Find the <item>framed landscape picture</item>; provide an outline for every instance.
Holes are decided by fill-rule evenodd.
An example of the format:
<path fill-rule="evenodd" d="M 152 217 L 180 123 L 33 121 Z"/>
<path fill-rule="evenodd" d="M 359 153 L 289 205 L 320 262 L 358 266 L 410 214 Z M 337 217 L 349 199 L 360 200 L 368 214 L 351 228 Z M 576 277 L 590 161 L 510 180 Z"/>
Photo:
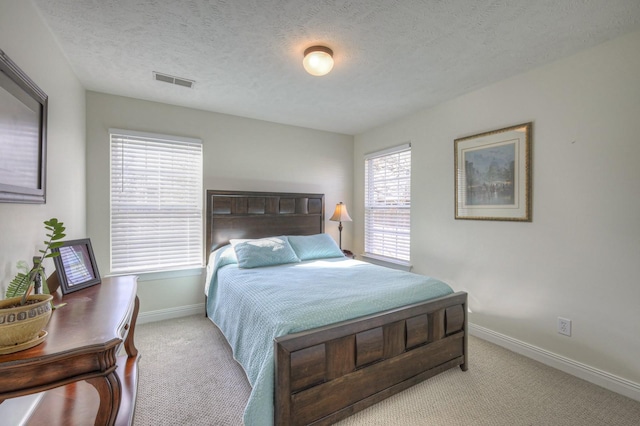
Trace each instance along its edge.
<path fill-rule="evenodd" d="M 531 221 L 531 144 L 532 122 L 454 140 L 455 196 L 455 219 L 518 221 Z"/>

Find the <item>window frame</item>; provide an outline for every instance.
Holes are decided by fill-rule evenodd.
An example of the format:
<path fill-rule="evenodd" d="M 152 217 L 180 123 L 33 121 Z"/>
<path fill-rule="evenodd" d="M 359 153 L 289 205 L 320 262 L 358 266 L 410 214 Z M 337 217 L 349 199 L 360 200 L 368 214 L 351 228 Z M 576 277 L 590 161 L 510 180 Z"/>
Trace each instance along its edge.
<path fill-rule="evenodd" d="M 164 273 L 174 271 L 201 270 L 204 264 L 203 217 L 203 145 L 201 139 L 120 129 L 109 128 L 109 171 L 110 175 L 109 188 L 109 259 L 110 273 L 115 275 L 126 274 L 145 274 Z M 149 144 L 149 152 L 158 156 L 158 165 L 149 160 L 151 167 L 143 169 L 143 175 L 148 176 L 147 170 L 155 169 L 159 177 L 137 182 L 142 184 L 152 182 L 160 188 L 161 193 L 164 185 L 174 179 L 167 174 L 180 170 L 177 166 L 181 164 L 189 164 L 190 168 L 179 178 L 196 180 L 182 187 L 190 189 L 185 197 L 172 198 L 162 194 L 150 197 L 150 202 L 138 204 L 139 198 L 130 198 L 137 203 L 133 210 L 126 211 L 132 206 L 118 206 L 118 201 L 114 202 L 114 173 L 114 167 L 125 166 L 125 157 L 115 158 L 114 144 L 123 143 L 126 139 L 129 144 Z M 123 265 L 117 258 L 114 265 L 114 249 L 122 251 L 124 246 L 114 245 L 114 237 L 121 237 L 114 232 L 114 217 L 117 221 L 119 208 L 125 211 L 120 218 L 130 214 L 137 215 L 145 220 L 158 221 L 155 226 L 176 236 L 187 227 L 187 243 L 181 243 L 179 248 L 184 253 L 171 256 L 177 258 L 185 255 L 186 261 L 171 261 L 168 266 L 163 267 L 164 260 L 156 260 L 144 266 Z M 164 259 L 172 255 L 167 251 L 166 246 L 155 246 L 147 256 L 131 257 L 143 261 L 153 258 Z M 178 211 L 189 214 L 186 226 L 179 225 L 175 229 L 162 224 L 161 221 L 175 223 Z M 166 169 L 159 166 L 163 159 L 175 160 L 181 151 L 188 159 L 188 163 L 182 158 L 174 168 Z M 158 204 L 164 200 L 176 201 L 169 210 Z M 154 236 L 154 231 L 141 231 L 141 235 Z M 143 237 L 134 237 L 134 240 L 142 245 Z M 136 147 L 137 153 L 143 152 L 145 148 Z M 125 182 L 123 177 L 118 183 Z M 121 198 L 126 201 L 126 196 Z M 173 217 L 170 210 L 174 211 Z M 121 228 L 126 231 L 126 226 Z"/>
<path fill-rule="evenodd" d="M 364 155 L 364 220 L 364 257 L 372 262 L 407 270 L 411 270 L 411 251 L 410 247 L 411 233 L 411 142 L 398 145 Z M 396 156 L 398 161 L 408 161 L 409 165 L 408 175 L 401 175 L 402 171 L 398 167 L 398 173 L 392 175 L 391 179 L 379 179 L 372 182 L 373 174 L 372 166 L 374 161 L 381 159 L 388 160 Z M 375 206 L 371 204 L 375 197 L 373 185 L 383 183 L 395 183 L 399 186 L 396 195 L 397 199 L 408 195 L 408 202 L 385 204 Z M 377 231 L 370 229 L 372 222 L 371 213 L 376 210 L 380 211 L 387 210 L 399 210 L 408 212 L 405 218 L 392 212 L 383 213 L 391 216 L 382 216 L 391 219 L 392 225 L 396 225 L 396 233 L 388 229 Z M 369 239 L 375 236 L 382 238 L 377 234 L 383 234 L 395 241 L 391 246 L 385 246 L 384 242 L 374 242 Z M 400 185 L 405 186 L 404 190 L 400 192 Z M 398 227 L 403 223 L 407 224 Z"/>

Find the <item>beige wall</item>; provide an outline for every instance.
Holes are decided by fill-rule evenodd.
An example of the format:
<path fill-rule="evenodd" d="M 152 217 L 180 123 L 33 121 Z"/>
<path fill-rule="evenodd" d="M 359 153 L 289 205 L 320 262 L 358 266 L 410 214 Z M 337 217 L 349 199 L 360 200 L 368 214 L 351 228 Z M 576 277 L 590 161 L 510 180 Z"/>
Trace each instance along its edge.
<path fill-rule="evenodd" d="M 85 108 L 84 90 L 70 68 L 65 58 L 30 1 L 1 1 L 0 6 L 0 48 L 48 95 L 47 190 L 46 204 L 16 204 L 0 203 L 0 289 L 2 298 L 8 282 L 16 273 L 15 263 L 19 260 L 30 260 L 43 246 L 42 242 L 45 238 L 43 221 L 55 216 L 66 224 L 69 238 L 83 238 L 86 234 L 85 209 Z M 55 270 L 50 260 L 45 263 L 45 270 L 50 274 Z"/>
<path fill-rule="evenodd" d="M 443 279 L 455 289 L 469 292 L 472 323 L 640 384 L 640 284 L 640 189 L 640 32 L 604 44 L 577 55 L 490 86 L 438 106 L 356 136 L 354 159 L 354 239 L 358 250 L 362 251 L 363 231 L 363 192 L 363 153 L 412 140 L 412 261 L 415 271 Z M 533 120 L 533 223 L 519 223 L 454 220 L 453 139 L 521 123 Z M 558 315 L 573 320 L 573 337 L 560 336 L 555 329 Z"/>
<path fill-rule="evenodd" d="M 109 128 L 119 128 L 203 139 L 204 155 L 204 189 L 305 192 L 324 193 L 326 206 L 325 230 L 338 241 L 337 224 L 328 220 L 336 203 L 342 201 L 351 204 L 353 183 L 352 169 L 353 159 L 353 137 L 255 120 L 93 92 L 87 92 L 88 196 L 88 228 L 98 263 L 105 274 L 109 272 Z M 204 277 L 200 275 L 162 274 L 140 278 L 139 291 L 142 312 L 169 310 L 204 302 Z M 346 248 L 351 246 L 351 224 L 345 224 L 342 243 Z"/>

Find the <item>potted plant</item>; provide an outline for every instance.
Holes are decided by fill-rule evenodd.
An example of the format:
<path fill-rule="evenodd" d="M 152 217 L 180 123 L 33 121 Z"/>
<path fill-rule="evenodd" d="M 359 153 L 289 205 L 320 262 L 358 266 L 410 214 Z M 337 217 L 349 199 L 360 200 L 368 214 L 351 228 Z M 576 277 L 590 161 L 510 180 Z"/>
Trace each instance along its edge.
<path fill-rule="evenodd" d="M 42 283 L 43 290 L 47 293 L 46 280 L 42 264 L 45 259 L 59 256 L 60 253 L 52 250 L 62 246 L 60 240 L 65 237 L 63 223 L 54 218 L 44 222 L 48 240 L 44 242 L 46 248 L 39 250 L 40 256 L 34 257 L 34 265 L 30 268 L 25 262 L 19 262 L 18 266 L 20 270 L 10 283 L 5 294 L 6 299 L 0 301 L 0 354 L 12 353 L 32 347 L 42 342 L 46 336 L 46 331 L 43 330 L 51 316 L 53 297 L 49 294 L 31 294 L 36 282 Z"/>

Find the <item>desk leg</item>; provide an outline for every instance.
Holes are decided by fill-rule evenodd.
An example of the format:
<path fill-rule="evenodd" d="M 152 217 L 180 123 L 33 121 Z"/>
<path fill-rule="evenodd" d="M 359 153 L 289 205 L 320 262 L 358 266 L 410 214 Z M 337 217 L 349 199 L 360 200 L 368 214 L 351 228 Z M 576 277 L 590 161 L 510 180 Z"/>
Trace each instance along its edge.
<path fill-rule="evenodd" d="M 96 415 L 95 425 L 106 425 L 110 426 L 114 425 L 120 405 L 121 397 L 121 385 L 117 375 L 114 371 L 106 376 L 92 378 L 87 380 L 98 392 L 100 400 L 100 403 L 97 416 Z"/>
<path fill-rule="evenodd" d="M 135 345 L 134 340 L 135 328 L 137 320 L 139 309 L 139 299 L 136 295 L 134 303 L 134 310 L 132 316 L 131 315 L 130 328 L 127 337 L 124 343 L 124 345 L 126 352 L 129 357 L 138 356 L 138 351 Z"/>

